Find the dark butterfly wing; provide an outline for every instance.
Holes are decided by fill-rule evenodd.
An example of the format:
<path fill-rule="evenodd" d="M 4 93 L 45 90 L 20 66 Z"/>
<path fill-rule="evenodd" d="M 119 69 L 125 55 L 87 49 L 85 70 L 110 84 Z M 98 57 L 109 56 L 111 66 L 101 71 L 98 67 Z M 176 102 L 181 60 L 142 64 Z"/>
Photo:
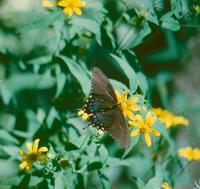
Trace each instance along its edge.
<path fill-rule="evenodd" d="M 112 86 L 107 78 L 100 69 L 96 68 L 93 69 L 93 70 L 92 89 L 84 107 L 87 113 L 91 113 L 98 112 L 102 110 L 108 109 L 112 108 L 112 106 L 117 104 L 117 101 L 115 93 L 113 88 L 112 87 Z"/>
<path fill-rule="evenodd" d="M 115 114 L 114 125 L 111 127 L 110 127 L 108 131 L 111 137 L 115 139 L 122 145 L 125 147 L 128 147 L 130 142 L 129 137 L 128 129 L 127 124 L 124 117 L 123 112 L 122 114 L 121 109 L 117 108 L 116 110 L 115 108 Z"/>
<path fill-rule="evenodd" d="M 92 89 L 91 93 L 96 96 L 96 95 L 106 100 L 111 103 L 111 106 L 113 103 L 117 103 L 117 101 L 116 96 L 114 90 L 112 86 L 107 78 L 100 69 L 96 68 L 94 68 L 93 71 Z"/>
<path fill-rule="evenodd" d="M 91 93 L 87 101 L 86 106 L 86 111 L 89 113 L 95 113 L 89 119 L 89 121 L 92 125 L 98 129 L 104 130 L 108 131 L 111 137 L 119 141 L 123 146 L 127 147 L 129 144 L 128 128 L 123 114 L 121 110 L 118 105 L 117 99 L 113 88 L 106 76 L 104 75 L 102 71 L 97 68 L 94 68 L 93 73 L 92 88 Z"/>
<path fill-rule="evenodd" d="M 111 137 L 115 139 L 122 145 L 125 147 L 128 147 L 129 143 L 128 128 L 124 117 L 121 111 L 118 106 L 115 108 L 111 109 L 104 112 L 100 112 L 96 113 L 92 116 L 91 116 L 89 121 L 90 121 L 92 125 L 98 129 L 105 130 L 107 130 Z"/>

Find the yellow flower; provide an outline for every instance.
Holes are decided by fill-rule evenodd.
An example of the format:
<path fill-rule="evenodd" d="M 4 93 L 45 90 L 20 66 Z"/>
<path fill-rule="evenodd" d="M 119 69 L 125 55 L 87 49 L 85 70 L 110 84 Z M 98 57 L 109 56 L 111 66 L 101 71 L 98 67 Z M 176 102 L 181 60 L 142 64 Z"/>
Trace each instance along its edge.
<path fill-rule="evenodd" d="M 81 15 L 82 13 L 81 9 L 79 8 L 86 6 L 86 3 L 84 1 L 78 0 L 57 0 L 55 1 L 43 0 L 42 3 L 44 7 L 48 7 L 49 8 L 55 6 L 61 7 L 64 8 L 63 12 L 69 16 L 72 16 L 74 12 L 75 13 L 78 15 Z"/>
<path fill-rule="evenodd" d="M 156 129 L 151 128 L 153 124 L 154 124 L 156 120 L 156 116 L 153 116 L 151 112 L 148 112 L 146 115 L 145 119 L 144 121 L 141 115 L 136 115 L 134 120 L 132 121 L 127 122 L 132 126 L 136 127 L 138 129 L 133 131 L 130 133 L 130 137 L 131 135 L 132 137 L 142 133 L 144 133 L 145 141 L 148 147 L 152 146 L 151 145 L 151 139 L 150 134 L 152 134 L 156 136 L 160 136 L 159 130 L 158 132 Z"/>
<path fill-rule="evenodd" d="M 89 117 L 93 115 L 93 113 L 89 114 L 87 113 L 83 110 L 79 110 L 77 114 L 79 117 L 80 115 L 83 120 L 87 120 Z"/>
<path fill-rule="evenodd" d="M 19 166 L 20 169 L 24 169 L 29 170 L 31 169 L 34 162 L 37 161 L 41 162 L 41 163 L 45 161 L 46 159 L 46 157 L 44 153 L 47 152 L 48 152 L 48 148 L 43 146 L 38 149 L 39 139 L 36 139 L 33 144 L 31 143 L 26 143 L 26 146 L 28 150 L 28 153 L 25 152 L 21 150 L 20 149 L 19 153 L 23 158 L 23 159 Z"/>
<path fill-rule="evenodd" d="M 166 128 L 169 128 L 176 125 L 182 125 L 187 126 L 189 125 L 189 121 L 185 118 L 182 116 L 176 116 L 170 112 L 166 110 L 164 110 L 160 108 L 152 108 L 152 110 L 160 120 L 161 122 L 165 124 Z"/>
<path fill-rule="evenodd" d="M 163 182 L 162 187 L 164 189 L 172 189 L 172 188 L 167 182 Z"/>
<path fill-rule="evenodd" d="M 137 97 L 133 97 L 129 99 L 128 100 L 128 95 L 126 91 L 123 91 L 121 96 L 119 92 L 119 91 L 115 90 L 115 95 L 116 93 L 117 100 L 120 105 L 121 109 L 124 114 L 124 116 L 126 116 L 133 120 L 134 120 L 135 115 L 132 113 L 135 111 L 139 111 L 139 107 L 136 105 L 135 104 L 138 100 L 138 98 Z"/>
<path fill-rule="evenodd" d="M 181 157 L 183 157 L 190 161 L 195 160 L 200 160 L 200 148 L 193 148 L 193 149 L 190 147 L 186 147 L 184 148 L 180 148 L 178 151 L 178 155 Z"/>
<path fill-rule="evenodd" d="M 77 15 L 81 15 L 82 13 L 81 9 L 79 8 L 82 7 L 86 6 L 86 3 L 84 1 L 76 0 L 61 0 L 59 1 L 58 1 L 57 5 L 64 8 L 63 12 L 68 15 L 70 16 L 74 15 L 73 14 L 74 11 Z"/>

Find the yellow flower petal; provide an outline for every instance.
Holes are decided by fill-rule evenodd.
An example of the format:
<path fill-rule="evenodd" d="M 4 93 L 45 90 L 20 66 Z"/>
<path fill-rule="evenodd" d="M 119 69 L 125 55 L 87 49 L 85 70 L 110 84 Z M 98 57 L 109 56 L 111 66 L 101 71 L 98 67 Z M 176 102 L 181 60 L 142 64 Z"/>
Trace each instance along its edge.
<path fill-rule="evenodd" d="M 36 139 L 33 144 L 33 149 L 32 153 L 35 153 L 36 154 L 38 150 L 38 145 L 40 140 L 38 139 Z"/>
<path fill-rule="evenodd" d="M 27 153 L 22 150 L 19 150 L 19 154 L 24 157 L 27 157 L 29 155 Z"/>
<path fill-rule="evenodd" d="M 66 15 L 71 16 L 73 15 L 73 9 L 70 7 L 68 7 L 63 10 L 64 14 L 68 14 Z"/>
<path fill-rule="evenodd" d="M 68 7 L 70 3 L 68 1 L 64 0 L 62 1 L 58 1 L 57 5 L 63 7 Z"/>
<path fill-rule="evenodd" d="M 193 156 L 194 160 L 200 160 L 200 149 L 199 148 L 195 148 L 194 150 L 193 148 Z"/>
<path fill-rule="evenodd" d="M 166 182 L 163 182 L 162 187 L 162 189 L 172 189 L 170 185 Z"/>
<path fill-rule="evenodd" d="M 138 129 L 139 130 L 135 130 L 130 133 L 130 136 L 133 137 L 139 134 L 140 134 L 140 130 Z"/>
<path fill-rule="evenodd" d="M 83 110 L 79 110 L 77 114 L 79 116 L 83 115 L 84 113 L 84 111 Z"/>
<path fill-rule="evenodd" d="M 48 148 L 43 146 L 44 147 L 40 147 L 38 151 L 39 152 L 43 153 L 44 152 L 48 152 Z"/>
<path fill-rule="evenodd" d="M 118 102 L 121 103 L 121 98 L 120 94 L 118 90 L 115 90 L 115 94 Z"/>
<path fill-rule="evenodd" d="M 49 8 L 53 7 L 54 5 L 55 7 L 55 3 L 52 2 L 48 0 L 43 0 L 42 3 L 43 6 Z"/>
<path fill-rule="evenodd" d="M 135 127 L 140 128 L 140 124 L 138 122 L 134 121 L 128 121 L 128 123 L 130 126 L 134 126 Z"/>
<path fill-rule="evenodd" d="M 139 106 L 133 105 L 131 105 L 127 107 L 129 110 L 134 111 L 139 111 L 140 110 Z"/>
<path fill-rule="evenodd" d="M 125 111 L 124 109 L 125 116 L 126 114 L 128 118 L 134 120 L 135 119 L 135 115 L 130 111 L 127 109 Z"/>
<path fill-rule="evenodd" d="M 86 6 L 86 2 L 82 1 L 77 1 L 75 4 L 76 7 L 82 7 Z"/>
<path fill-rule="evenodd" d="M 122 101 L 125 101 L 127 100 L 127 92 L 125 91 L 122 92 L 122 97 L 120 97 L 124 100 Z"/>
<path fill-rule="evenodd" d="M 138 100 L 138 98 L 136 97 L 132 97 L 131 99 L 127 100 L 127 104 L 128 106 L 133 104 L 137 102 Z"/>
<path fill-rule="evenodd" d="M 30 154 L 31 152 L 32 154 L 33 148 L 33 144 L 31 143 L 26 143 L 26 146 Z"/>
<path fill-rule="evenodd" d="M 81 15 L 82 13 L 82 11 L 78 8 L 73 8 L 73 10 L 77 15 Z"/>
<path fill-rule="evenodd" d="M 145 140 L 145 141 L 148 147 L 152 146 L 151 145 L 151 139 L 149 134 L 147 133 L 144 134 Z"/>
<path fill-rule="evenodd" d="M 138 124 L 143 125 L 144 125 L 144 121 L 141 115 L 137 114 L 135 117 L 135 118 L 138 122 Z"/>
<path fill-rule="evenodd" d="M 153 116 L 151 112 L 149 112 L 146 114 L 145 123 L 146 125 L 150 127 L 154 124 L 156 120 L 156 116 Z"/>
<path fill-rule="evenodd" d="M 27 171 L 31 169 L 33 164 L 33 162 L 29 162 L 26 167 L 26 169 Z"/>
<path fill-rule="evenodd" d="M 19 164 L 19 169 L 21 169 L 21 170 L 25 168 L 28 164 L 29 163 L 25 160 L 23 161 Z"/>
<path fill-rule="evenodd" d="M 155 129 L 150 129 L 150 133 L 156 136 L 160 136 L 160 132 Z"/>

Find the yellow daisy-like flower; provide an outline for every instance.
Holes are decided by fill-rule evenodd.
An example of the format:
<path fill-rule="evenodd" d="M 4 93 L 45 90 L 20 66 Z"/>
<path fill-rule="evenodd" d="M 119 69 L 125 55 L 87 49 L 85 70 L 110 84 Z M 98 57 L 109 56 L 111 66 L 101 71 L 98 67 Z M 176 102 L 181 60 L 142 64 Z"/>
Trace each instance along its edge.
<path fill-rule="evenodd" d="M 19 153 L 23 158 L 23 159 L 19 166 L 20 169 L 24 169 L 29 170 L 31 169 L 34 162 L 37 161 L 41 162 L 42 164 L 46 159 L 46 157 L 44 153 L 48 152 L 48 148 L 43 146 L 38 149 L 39 141 L 39 139 L 36 139 L 33 144 L 31 143 L 26 143 L 26 146 L 28 150 L 28 153 L 25 152 L 21 150 L 20 149 Z"/>
<path fill-rule="evenodd" d="M 117 100 L 120 106 L 122 111 L 124 114 L 124 116 L 126 116 L 133 120 L 134 120 L 135 115 L 133 113 L 134 111 L 138 111 L 140 110 L 138 106 L 139 105 L 134 104 L 138 101 L 138 98 L 137 97 L 133 97 L 129 99 L 128 100 L 128 95 L 126 91 L 123 91 L 121 95 L 118 90 L 115 90 L 115 95 L 116 93 Z"/>
<path fill-rule="evenodd" d="M 52 1 L 54 2 L 47 0 L 43 0 L 42 2 L 44 7 L 49 7 L 47 8 L 51 7 L 56 6 L 64 8 L 63 12 L 69 16 L 72 16 L 74 12 L 75 13 L 78 15 L 81 15 L 82 13 L 81 9 L 79 8 L 84 7 L 86 6 L 86 2 L 79 0 L 62 0 Z"/>
<path fill-rule="evenodd" d="M 145 120 L 143 119 L 141 115 L 136 115 L 134 120 L 128 122 L 129 124 L 130 125 L 137 128 L 137 130 L 132 131 L 130 134 L 131 137 L 135 136 L 139 134 L 144 133 L 145 141 L 148 147 L 150 147 L 152 143 L 151 144 L 151 139 L 150 134 L 152 134 L 156 136 L 160 136 L 160 132 L 155 129 L 150 128 L 152 127 L 156 120 L 156 116 L 152 115 L 151 111 L 150 113 L 149 111 L 146 115 Z"/>
<path fill-rule="evenodd" d="M 200 160 L 200 148 L 196 148 L 186 147 L 185 148 L 181 148 L 178 150 L 178 154 L 180 157 L 184 157 L 185 158 L 189 161 L 196 160 Z"/>
<path fill-rule="evenodd" d="M 162 189 L 172 189 L 172 188 L 169 184 L 168 182 L 163 182 L 162 187 Z"/>
<path fill-rule="evenodd" d="M 160 108 L 152 108 L 152 110 L 160 120 L 161 122 L 165 124 L 166 128 L 171 128 L 173 126 L 177 125 L 181 125 L 188 126 L 189 125 L 189 121 L 185 118 L 182 116 L 176 116 L 170 112 L 166 110 L 164 110 Z"/>
<path fill-rule="evenodd" d="M 60 1 L 56 4 L 59 4 L 57 5 L 64 8 L 63 12 L 68 15 L 70 16 L 74 15 L 73 14 L 74 11 L 77 15 L 81 15 L 82 13 L 81 9 L 79 8 L 82 7 L 86 6 L 86 3 L 84 1 L 76 0 L 62 0 Z"/>

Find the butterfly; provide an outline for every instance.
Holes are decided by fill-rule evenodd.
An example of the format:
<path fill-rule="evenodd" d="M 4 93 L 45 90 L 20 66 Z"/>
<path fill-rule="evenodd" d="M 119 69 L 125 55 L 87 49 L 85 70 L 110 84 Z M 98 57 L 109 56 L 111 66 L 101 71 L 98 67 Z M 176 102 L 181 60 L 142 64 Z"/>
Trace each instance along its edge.
<path fill-rule="evenodd" d="M 94 127 L 99 130 L 106 131 L 108 132 L 110 136 L 118 141 L 122 146 L 127 147 L 128 147 L 129 143 L 129 137 L 127 124 L 125 118 L 118 102 L 113 88 L 111 84 L 108 79 L 100 69 L 96 68 L 93 69 L 92 84 L 92 88 L 90 92 L 89 96 L 86 101 L 82 108 L 78 113 L 79 116 L 82 116 L 83 119 L 88 121 L 90 125 Z"/>

